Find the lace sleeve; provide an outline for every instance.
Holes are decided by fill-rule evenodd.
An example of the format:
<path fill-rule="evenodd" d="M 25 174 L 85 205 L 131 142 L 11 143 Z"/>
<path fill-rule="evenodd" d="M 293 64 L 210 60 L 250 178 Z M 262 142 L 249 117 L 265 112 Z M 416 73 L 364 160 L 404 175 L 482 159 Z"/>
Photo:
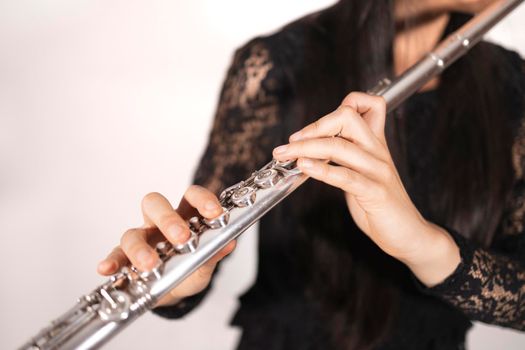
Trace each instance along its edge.
<path fill-rule="evenodd" d="M 279 105 L 278 95 L 283 85 L 266 45 L 258 40 L 254 40 L 237 51 L 227 75 L 220 95 L 220 99 L 207 146 L 198 166 L 194 179 L 194 183 L 205 187 L 217 194 L 223 189 L 247 177 L 251 172 L 264 165 L 271 156 L 272 140 L 273 129 L 277 124 Z M 181 318 L 195 308 L 203 299 L 211 288 L 211 282 L 208 287 L 196 295 L 186 298 L 176 305 L 172 306 L 155 308 L 153 312 L 160 316 L 173 319 Z"/>
<path fill-rule="evenodd" d="M 271 155 L 272 139 L 270 135 L 273 127 L 277 125 L 278 105 L 278 89 L 282 87 L 268 49 L 263 43 L 255 42 L 236 52 L 233 63 L 229 71 L 221 93 L 220 101 L 207 146 L 196 172 L 194 182 L 205 187 L 218 194 L 219 191 L 247 177 L 251 172 L 264 165 Z"/>
<path fill-rule="evenodd" d="M 500 227 L 499 238 L 491 251 L 475 246 L 457 233 L 451 232 L 460 249 L 462 261 L 454 273 L 441 284 L 427 290 L 431 293 L 437 295 L 464 312 L 470 319 L 525 331 L 525 190 L 525 119 L 518 132 L 517 138 L 513 148 L 513 160 L 517 181 L 504 219 Z"/>

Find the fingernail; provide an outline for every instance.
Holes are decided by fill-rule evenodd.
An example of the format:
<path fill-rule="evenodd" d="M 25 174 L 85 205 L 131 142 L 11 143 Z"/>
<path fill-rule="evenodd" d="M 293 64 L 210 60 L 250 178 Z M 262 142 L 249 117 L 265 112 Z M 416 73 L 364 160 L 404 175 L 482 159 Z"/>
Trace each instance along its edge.
<path fill-rule="evenodd" d="M 291 135 L 289 139 L 291 140 L 289 141 L 296 141 L 300 140 L 303 136 L 301 132 L 302 131 L 299 131 Z"/>
<path fill-rule="evenodd" d="M 215 202 L 211 201 L 205 204 L 205 208 L 206 210 L 212 212 L 212 211 L 216 211 L 220 208 L 219 207 Z"/>
<path fill-rule="evenodd" d="M 182 226 L 178 225 L 173 225 L 168 228 L 168 232 L 167 233 L 170 237 L 170 239 L 177 241 L 181 239 L 183 237 L 181 237 L 184 231 L 184 229 Z"/>
<path fill-rule="evenodd" d="M 312 160 L 308 159 L 301 159 L 299 163 L 299 166 L 303 168 L 309 169 L 313 168 L 314 164 Z"/>
<path fill-rule="evenodd" d="M 146 248 L 141 248 L 137 253 L 136 258 L 144 265 L 150 265 L 153 261 L 153 256 L 151 252 Z"/>
<path fill-rule="evenodd" d="M 277 154 L 283 154 L 287 151 L 288 147 L 287 145 L 282 145 L 284 146 L 280 146 L 274 149 L 274 153 Z"/>

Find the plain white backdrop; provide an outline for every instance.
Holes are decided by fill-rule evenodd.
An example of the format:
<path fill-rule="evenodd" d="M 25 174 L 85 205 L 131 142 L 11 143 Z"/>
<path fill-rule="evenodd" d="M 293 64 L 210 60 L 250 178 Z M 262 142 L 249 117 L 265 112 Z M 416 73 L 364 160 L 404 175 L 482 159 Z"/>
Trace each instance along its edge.
<path fill-rule="evenodd" d="M 96 264 L 114 246 L 127 228 L 141 224 L 140 201 L 147 192 L 159 191 L 176 203 L 187 186 L 206 141 L 221 84 L 234 49 L 256 35 L 272 32 L 284 24 L 304 14 L 332 4 L 335 0 L 268 0 L 264 1 L 230 0 L 141 1 L 137 0 L 0 0 L 0 264 L 1 268 L 0 309 L 0 349 L 14 349 L 75 303 L 76 298 L 106 280 L 96 275 Z M 234 255 L 223 267 L 213 292 L 197 310 L 182 321 L 167 321 L 152 315 L 144 316 L 108 345 L 108 349 L 142 349 L 152 347 L 200 350 L 234 348 L 241 331 L 227 325 L 237 305 L 236 297 L 253 282 L 256 265 L 256 229 L 244 234 Z M 525 347 L 525 336 L 516 332 L 477 324 L 469 339 L 470 349 L 521 349 Z M 490 35 L 492 39 L 525 52 L 525 6 Z"/>

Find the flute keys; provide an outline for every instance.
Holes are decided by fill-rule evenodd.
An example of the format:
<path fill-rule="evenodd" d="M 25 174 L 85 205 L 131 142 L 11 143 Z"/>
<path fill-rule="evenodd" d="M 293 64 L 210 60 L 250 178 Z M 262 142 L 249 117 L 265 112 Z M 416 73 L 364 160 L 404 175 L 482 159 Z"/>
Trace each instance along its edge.
<path fill-rule="evenodd" d="M 278 171 L 274 169 L 266 169 L 257 173 L 257 174 L 254 179 L 254 183 L 260 188 L 264 189 L 272 187 L 276 185 L 280 178 L 280 175 Z"/>
<path fill-rule="evenodd" d="M 248 186 L 247 187 L 243 187 L 237 190 L 233 193 L 231 197 L 231 201 L 238 207 L 247 207 L 253 205 L 255 201 L 256 197 L 256 188 Z"/>
<path fill-rule="evenodd" d="M 227 209 L 223 208 L 223 213 L 216 217 L 217 218 L 209 219 L 203 219 L 203 221 L 209 228 L 213 229 L 217 229 L 223 227 L 225 227 L 228 223 L 230 217 L 230 213 Z"/>
<path fill-rule="evenodd" d="M 219 197 L 219 200 L 223 201 L 224 200 L 231 196 L 231 194 L 237 190 L 238 189 L 243 187 L 244 185 L 244 181 L 242 181 L 238 183 L 227 188 L 222 191 Z"/>
<path fill-rule="evenodd" d="M 199 217 L 197 216 L 193 216 L 195 217 L 190 218 L 188 222 L 189 222 L 190 228 L 192 231 L 199 232 L 202 230 L 203 226 L 203 225 Z"/>
<path fill-rule="evenodd" d="M 279 161 L 275 160 L 275 162 L 274 166 L 280 167 L 284 168 L 295 167 L 296 161 L 297 160 L 293 159 L 291 160 L 283 161 Z"/>
<path fill-rule="evenodd" d="M 139 271 L 139 275 L 142 280 L 147 281 L 159 280 L 162 276 L 163 265 L 162 261 L 158 261 L 156 266 L 152 269 L 149 271 Z"/>
<path fill-rule="evenodd" d="M 199 237 L 197 233 L 193 231 L 190 231 L 190 238 L 185 242 L 174 246 L 175 251 L 180 254 L 192 253 L 192 252 L 196 251 L 199 241 Z"/>
<path fill-rule="evenodd" d="M 290 160 L 281 162 L 274 159 L 272 167 L 280 172 L 285 176 L 289 176 L 298 175 L 302 173 L 298 167 L 297 166 L 297 161 L 295 160 Z"/>
<path fill-rule="evenodd" d="M 157 243 L 155 249 L 161 259 L 168 257 L 171 252 L 172 248 L 172 246 L 169 242 L 165 241 L 164 241 Z"/>
<path fill-rule="evenodd" d="M 102 289 L 98 292 L 102 295 L 102 299 L 98 313 L 101 318 L 106 321 L 116 321 L 128 319 L 131 303 L 129 295 L 124 292 L 115 290 L 109 291 L 105 289 Z"/>

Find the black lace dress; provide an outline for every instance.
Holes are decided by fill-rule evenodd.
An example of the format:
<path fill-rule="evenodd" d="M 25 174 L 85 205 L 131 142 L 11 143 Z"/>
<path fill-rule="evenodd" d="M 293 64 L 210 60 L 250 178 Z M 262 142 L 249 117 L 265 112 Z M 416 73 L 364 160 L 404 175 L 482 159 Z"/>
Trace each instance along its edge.
<path fill-rule="evenodd" d="M 255 284 L 240 299 L 240 306 L 232 323 L 244 329 L 238 349 L 345 349 L 344 345 L 334 342 L 333 331 L 344 322 L 344 313 L 356 307 L 369 308 L 371 316 L 382 312 L 381 298 L 371 301 L 364 296 L 357 297 L 364 303 L 345 310 L 344 300 L 337 301 L 338 295 L 324 294 L 311 285 L 329 286 L 332 281 L 323 279 L 323 271 L 339 269 L 350 275 L 351 285 L 344 287 L 341 295 L 359 295 L 360 273 L 372 274 L 379 280 L 389 281 L 386 288 L 397 296 L 397 306 L 388 337 L 374 348 L 381 349 L 462 349 L 472 319 L 525 331 L 525 117 L 514 121 L 514 144 L 511 150 L 515 171 L 514 190 L 491 248 L 486 250 L 470 242 L 457 233 L 451 232 L 460 248 L 462 260 L 456 271 L 440 285 L 429 289 L 422 287 L 404 266 L 384 254 L 365 237 L 351 221 L 343 196 L 326 196 L 325 192 L 335 191 L 327 188 L 318 193 L 310 181 L 260 221 L 258 274 Z M 209 142 L 196 173 L 195 182 L 216 192 L 243 179 L 270 159 L 272 150 L 284 136 L 280 126 L 285 118 L 293 118 L 293 93 L 287 90 L 286 75 L 277 61 L 283 46 L 277 35 L 255 39 L 237 51 L 223 87 Z M 420 180 L 410 194 L 419 209 L 425 212 L 424 198 L 428 185 L 429 150 L 426 143 L 432 130 L 434 111 L 439 99 L 434 91 L 413 96 L 404 107 L 408 138 L 413 145 L 408 160 L 418 172 Z M 168 318 L 180 318 L 196 306 L 206 294 L 208 289 L 172 307 L 158 308 L 153 312 Z M 516 54 L 507 52 L 517 74 L 510 78 L 525 80 L 525 66 Z M 333 301 L 334 313 L 327 315 L 319 306 L 320 295 Z M 309 210 L 298 212 L 294 209 L 303 198 L 310 198 L 313 203 Z M 320 260 L 316 253 L 333 249 L 333 260 Z M 525 112 L 517 109 L 516 114 L 522 116 Z"/>

